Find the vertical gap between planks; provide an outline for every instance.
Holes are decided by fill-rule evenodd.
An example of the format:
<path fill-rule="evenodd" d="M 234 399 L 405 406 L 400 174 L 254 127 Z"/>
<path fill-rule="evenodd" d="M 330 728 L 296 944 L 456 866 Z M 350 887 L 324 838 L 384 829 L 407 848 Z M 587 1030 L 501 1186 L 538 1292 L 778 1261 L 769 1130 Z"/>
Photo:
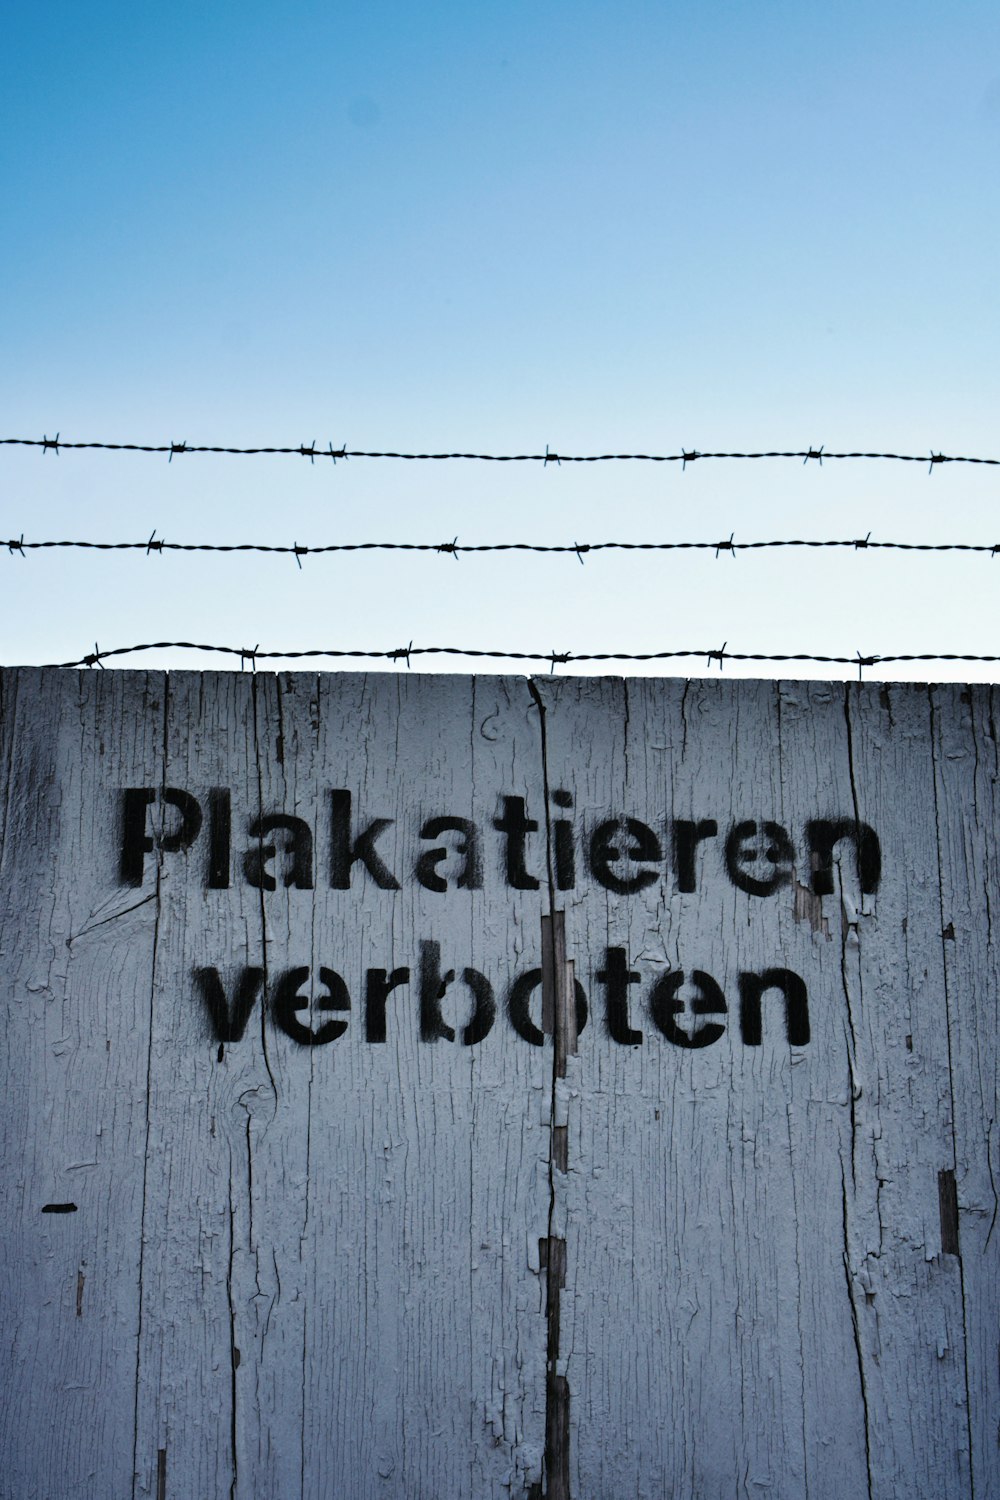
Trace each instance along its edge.
<path fill-rule="evenodd" d="M 538 712 L 545 812 L 547 911 L 541 918 L 542 958 L 542 1029 L 554 1042 L 549 1107 L 550 1139 L 548 1170 L 549 1188 L 548 1233 L 541 1260 L 546 1272 L 546 1381 L 545 1402 L 544 1493 L 548 1500 L 570 1500 L 570 1391 L 567 1378 L 560 1370 L 560 1293 L 566 1282 L 565 1175 L 568 1169 L 569 1130 L 566 1115 L 566 1080 L 568 1058 L 577 1051 L 574 970 L 566 957 L 565 912 L 556 909 L 549 788 L 546 707 L 535 681 L 529 679 L 529 690 Z"/>
<path fill-rule="evenodd" d="M 564 1178 L 568 1168 L 568 1130 L 565 1083 L 568 1059 L 576 1050 L 576 1024 L 574 1000 L 573 967 L 566 959 L 564 911 L 552 910 L 551 915 L 542 917 L 543 1010 L 550 1023 L 553 1046 L 552 1090 L 550 1099 L 549 1232 L 545 1252 L 547 1341 L 546 1350 L 545 1486 L 546 1500 L 571 1500 L 569 1482 L 570 1430 L 570 1387 L 561 1369 L 561 1293 L 566 1281 L 567 1251 L 565 1235 L 554 1232 L 564 1217 Z"/>

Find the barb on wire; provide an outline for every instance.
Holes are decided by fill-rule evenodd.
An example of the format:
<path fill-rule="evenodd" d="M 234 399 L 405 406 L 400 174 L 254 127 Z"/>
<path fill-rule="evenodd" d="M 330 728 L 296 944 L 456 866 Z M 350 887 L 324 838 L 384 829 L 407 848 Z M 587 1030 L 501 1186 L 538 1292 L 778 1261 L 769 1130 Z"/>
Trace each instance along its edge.
<path fill-rule="evenodd" d="M 239 657 L 242 668 L 248 660 L 253 671 L 261 660 L 299 660 L 316 658 L 406 660 L 408 667 L 413 656 L 454 656 L 478 659 L 549 662 L 549 666 L 606 661 L 641 662 L 692 659 L 705 659 L 707 666 L 717 660 L 721 669 L 724 661 L 788 663 L 800 662 L 856 666 L 861 668 L 894 663 L 934 662 L 1000 663 L 1000 655 L 988 654 L 933 652 L 926 653 L 818 654 L 804 652 L 772 653 L 729 651 L 727 641 L 720 649 L 678 649 L 644 652 L 612 652 L 530 651 L 472 648 L 452 646 L 415 646 L 412 641 L 406 646 L 387 650 L 377 649 L 315 648 L 284 650 L 261 650 L 259 644 L 253 648 L 208 644 L 181 640 L 151 642 L 101 650 L 95 641 L 94 650 L 75 660 L 41 664 L 51 668 L 92 667 L 110 659 L 147 651 L 186 650 Z"/>
<path fill-rule="evenodd" d="M 291 455 L 309 458 L 311 463 L 318 457 L 332 460 L 354 458 L 436 461 L 461 460 L 506 463 L 538 463 L 543 464 L 625 462 L 680 463 L 683 471 L 689 463 L 702 460 L 750 460 L 783 459 L 817 460 L 821 468 L 824 460 L 881 460 L 908 463 L 929 463 L 929 471 L 942 464 L 958 464 L 1000 466 L 1000 458 L 951 455 L 931 450 L 929 455 L 883 451 L 854 451 L 826 452 L 825 445 L 789 450 L 729 451 L 682 450 L 668 453 L 624 452 L 573 454 L 545 452 L 503 453 L 456 451 L 347 450 L 346 443 L 336 450 L 330 442 L 325 449 L 317 449 L 316 444 L 239 446 L 215 444 L 110 442 L 93 440 L 70 442 L 61 441 L 59 433 L 55 438 L 0 438 L 0 446 L 40 447 L 43 451 L 90 450 L 148 453 L 168 453 L 170 462 L 175 454 L 211 454 L 244 456 Z"/>
<path fill-rule="evenodd" d="M 709 541 L 637 541 L 615 540 L 561 543 L 537 543 L 525 541 L 460 543 L 457 535 L 449 542 L 363 541 L 314 545 L 240 542 L 236 543 L 175 542 L 156 537 L 156 528 L 146 541 L 44 540 L 26 541 L 24 535 L 7 541 L 8 553 L 58 549 L 105 551 L 180 552 L 284 554 L 294 556 L 300 565 L 302 556 L 379 550 L 434 553 L 456 557 L 460 554 L 523 552 L 575 555 L 582 565 L 584 554 L 603 551 L 713 551 L 717 559 L 722 553 L 789 548 L 873 550 L 897 550 L 907 552 L 960 552 L 996 554 L 1000 549 L 1000 543 L 940 542 L 873 540 L 870 532 L 863 538 L 820 539 L 784 538 L 736 542 L 732 531 L 728 539 Z"/>

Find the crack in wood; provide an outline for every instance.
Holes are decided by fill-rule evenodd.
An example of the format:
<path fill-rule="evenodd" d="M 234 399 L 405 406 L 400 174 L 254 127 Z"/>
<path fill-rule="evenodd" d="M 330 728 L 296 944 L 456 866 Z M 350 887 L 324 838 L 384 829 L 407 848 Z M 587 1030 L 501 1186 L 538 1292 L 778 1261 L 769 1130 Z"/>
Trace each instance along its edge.
<path fill-rule="evenodd" d="M 550 1139 L 549 1180 L 550 1186 L 549 1235 L 545 1244 L 547 1342 L 546 1355 L 545 1488 L 546 1500 L 571 1500 L 569 1478 L 570 1438 L 570 1390 L 568 1380 L 561 1370 L 561 1290 L 566 1286 L 566 1239 L 553 1233 L 568 1168 L 569 1129 L 563 1118 L 565 1111 L 567 1061 L 577 1048 L 576 1015 L 573 965 L 566 959 L 565 912 L 553 910 L 550 917 L 542 917 L 543 990 L 543 1013 L 550 1019 L 553 1042 L 552 1091 L 550 1101 Z"/>
<path fill-rule="evenodd" d="M 864 1424 L 864 1442 L 868 1495 L 870 1500 L 873 1493 L 871 1438 L 871 1425 L 863 1348 L 851 1267 L 847 1183 L 842 1162 L 841 1167 L 842 1184 L 843 1264 L 848 1299 L 850 1308 L 853 1339 L 856 1354 L 860 1393 Z"/>
<path fill-rule="evenodd" d="M 155 889 L 150 894 L 138 901 L 96 922 L 89 924 L 76 933 L 71 934 L 66 940 L 66 946 L 70 947 L 83 937 L 109 924 L 117 921 L 131 913 L 158 899 L 158 893 Z"/>
<path fill-rule="evenodd" d="M 153 1046 L 156 986 L 162 912 L 162 850 L 157 855 L 154 893 L 155 901 L 151 952 L 144 1109 L 145 1115 L 137 1284 L 136 1358 L 132 1445 L 132 1494 L 134 1499 L 139 1478 L 138 1466 L 140 1403 L 143 1369 L 146 1252 L 147 1246 L 146 1223 L 149 1189 L 153 1069 Z M 169 750 L 169 677 L 165 677 L 163 688 L 162 749 L 162 785 L 167 785 Z M 164 1500 L 166 1492 L 166 1449 L 161 1449 L 158 1456 L 157 1479 L 157 1500 Z"/>

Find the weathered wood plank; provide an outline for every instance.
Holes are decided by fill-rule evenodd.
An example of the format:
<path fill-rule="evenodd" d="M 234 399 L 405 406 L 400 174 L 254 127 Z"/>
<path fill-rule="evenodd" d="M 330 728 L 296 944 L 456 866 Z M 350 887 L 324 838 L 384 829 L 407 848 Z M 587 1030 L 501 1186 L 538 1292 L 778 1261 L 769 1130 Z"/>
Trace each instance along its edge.
<path fill-rule="evenodd" d="M 570 1147 L 569 1276 L 576 1314 L 567 1366 L 573 1404 L 578 1492 L 731 1494 L 736 1484 L 773 1486 L 778 1493 L 804 1493 L 803 1364 L 799 1318 L 793 1123 L 812 1090 L 825 1102 L 828 1088 L 799 1067 L 808 1057 L 788 1050 L 778 1014 L 767 1014 L 762 1048 L 747 1049 L 739 1038 L 738 975 L 782 963 L 812 978 L 813 940 L 790 916 L 780 929 L 775 906 L 736 889 L 721 872 L 720 837 L 707 836 L 694 857 L 696 891 L 680 892 L 666 867 L 674 822 L 715 821 L 723 842 L 733 821 L 782 817 L 780 775 L 773 749 L 776 688 L 762 683 L 740 694 L 738 733 L 726 686 L 605 683 L 555 687 L 549 716 L 550 782 L 563 785 L 576 772 L 578 816 L 591 822 L 624 813 L 655 831 L 662 859 L 614 863 L 607 877 L 650 882 L 627 897 L 593 881 L 566 895 L 569 946 L 593 993 L 594 1018 L 580 1048 L 579 1140 Z M 727 1030 L 713 1046 L 684 1049 L 661 1035 L 649 1008 L 653 984 L 682 969 L 688 977 L 685 999 L 695 970 L 711 976 L 722 990 L 729 1015 L 704 1019 Z M 634 1046 L 610 1038 L 604 1010 L 608 950 L 621 954 L 630 975 L 628 1027 L 643 1039 Z"/>
<path fill-rule="evenodd" d="M 860 817 L 880 830 L 884 876 L 877 895 L 866 902 L 842 879 L 845 991 L 855 1070 L 855 1098 L 848 1192 L 849 1259 L 865 1384 L 873 1494 L 889 1496 L 905 1490 L 916 1497 L 970 1493 L 969 1457 L 960 1281 L 952 1258 L 942 1255 L 938 1176 L 954 1159 L 930 714 L 926 689 L 916 685 L 852 687 L 847 696 L 851 782 Z"/>
<path fill-rule="evenodd" d="M 103 789 L 134 781 L 162 756 L 162 722 L 147 711 L 144 674 L 104 674 L 88 682 L 41 672 L 0 673 L 2 852 L 0 856 L 0 959 L 3 969 L 5 1059 L 2 1159 L 4 1246 L 0 1308 L 0 1346 L 5 1351 L 0 1430 L 0 1489 L 23 1500 L 131 1493 L 134 1447 L 136 1345 L 138 1336 L 143 1165 L 147 1141 L 145 1104 L 155 923 L 153 907 L 117 885 L 116 807 Z M 45 1212 L 50 1204 L 73 1208 L 66 1212 Z"/>
<path fill-rule="evenodd" d="M 546 685 L 550 785 L 575 784 L 577 814 L 593 823 L 622 812 L 648 826 L 662 846 L 604 872 L 650 883 L 626 896 L 595 882 L 564 894 L 571 952 L 603 998 L 598 972 L 615 948 L 629 967 L 629 1027 L 644 1037 L 631 1047 L 593 1029 L 581 1042 L 576 1136 L 570 1142 L 567 1258 L 575 1321 L 566 1329 L 578 1492 L 730 1494 L 734 1483 L 790 1495 L 969 1493 L 968 1440 L 960 1374 L 964 1356 L 958 1279 L 939 1251 L 938 1171 L 950 1158 L 950 1111 L 927 695 L 909 689 L 849 691 L 820 684 L 626 684 L 605 682 Z M 649 1004 L 656 977 L 699 968 L 716 978 L 727 998 L 726 1035 L 704 1049 L 677 1047 L 659 1034 Z M 789 879 L 770 895 L 737 889 L 719 850 L 729 828 L 748 819 L 781 825 L 797 848 Z M 884 872 L 879 891 L 863 897 L 850 839 L 836 846 L 829 895 L 813 893 L 805 827 L 811 820 L 870 822 L 882 838 Z M 806 1046 L 788 1045 L 777 991 L 767 994 L 760 1046 L 741 1036 L 739 974 L 789 969 L 806 981 L 811 1035 Z M 719 826 L 699 847 L 695 891 L 682 892 L 667 827 L 708 818 Z M 761 848 L 744 873 L 765 880 L 774 873 Z"/>
<path fill-rule="evenodd" d="M 942 924 L 951 1062 L 951 1108 L 954 1113 L 954 1162 L 943 1164 L 954 1169 L 958 1214 L 952 1245 L 942 1245 L 942 1259 L 960 1279 L 964 1306 L 965 1368 L 954 1370 L 959 1392 L 964 1384 L 968 1408 L 973 1479 L 977 1495 L 1000 1493 L 1000 1454 L 997 1427 L 1000 1398 L 1000 1236 L 996 1231 L 1000 1174 L 998 1004 L 1000 957 L 991 918 L 1000 908 L 996 832 L 999 826 L 997 733 L 999 698 L 995 687 L 936 687 L 931 692 L 936 788 L 936 818 L 940 853 Z"/>
<path fill-rule="evenodd" d="M 146 1173 L 142 1275 L 143 1313 L 138 1365 L 136 1495 L 158 1497 L 158 1456 L 164 1452 L 169 1494 L 230 1494 L 242 1438 L 240 1383 L 268 1381 L 268 1361 L 242 1363 L 243 1303 L 255 1308 L 244 1250 L 253 1213 L 248 1139 L 278 1112 L 265 1012 L 259 1002 L 240 1043 L 221 1048 L 193 979 L 196 968 L 218 966 L 229 989 L 239 965 L 259 965 L 263 952 L 261 894 L 241 881 L 209 889 L 205 823 L 187 850 L 158 847 L 145 856 L 141 890 L 153 893 L 158 911 L 150 1059 L 150 1147 Z M 254 679 L 228 675 L 217 683 L 191 674 L 156 675 L 163 727 L 163 780 L 147 771 L 143 784 L 187 794 L 206 810 L 211 787 L 238 788 L 243 824 L 255 814 L 258 791 Z M 292 1259 L 295 1226 L 303 1214 L 304 1172 L 296 1154 L 294 1124 L 291 1146 L 280 1131 L 281 1220 L 287 1231 L 268 1250 L 268 1269 Z M 298 1487 L 299 1454 L 286 1441 L 274 1449 L 262 1444 L 262 1480 Z M 155 798 L 149 824 L 172 830 L 182 826 L 182 810 Z M 283 1322 L 278 1336 L 287 1370 L 302 1348 Z M 287 1421 L 294 1431 L 297 1383 L 286 1390 Z"/>
<path fill-rule="evenodd" d="M 327 1466 L 307 1468 L 306 1495 L 328 1494 L 332 1474 L 349 1494 L 520 1494 L 539 1473 L 543 1427 L 543 1326 L 528 1248 L 544 1231 L 548 1189 L 538 1167 L 548 1145 L 539 1103 L 545 1080 L 545 1058 L 512 1034 L 502 1007 L 510 973 L 538 962 L 539 894 L 507 891 L 499 865 L 499 842 L 489 828 L 501 792 L 541 800 L 541 760 L 532 702 L 523 682 L 373 677 L 359 682 L 355 701 L 334 677 L 321 680 L 317 758 L 328 784 L 360 786 L 354 813 L 360 826 L 376 815 L 394 818 L 378 847 L 403 889 L 383 894 L 369 880 L 326 895 L 316 941 L 332 945 L 332 963 L 359 997 L 344 1039 L 315 1054 L 310 1095 L 309 1228 L 302 1248 L 314 1275 L 306 1313 L 306 1451 L 328 1454 Z M 417 861 L 436 841 L 418 837 L 427 820 L 445 814 L 474 821 L 481 830 L 482 888 L 455 888 L 463 860 L 453 855 L 433 868 L 449 889 L 433 891 L 411 878 Z M 437 944 L 441 974 L 456 972 L 441 1001 L 441 1020 L 458 1038 L 420 1041 L 420 944 Z M 411 977 L 387 998 L 384 1042 L 366 1042 L 360 1011 L 361 974 L 406 968 Z M 462 1033 L 475 1014 L 465 970 L 481 973 L 494 991 L 495 1019 L 483 1040 L 462 1045 Z M 442 848 L 459 842 L 454 832 L 439 836 Z M 293 714 L 284 694 L 285 726 Z"/>
<path fill-rule="evenodd" d="M 93 1130 L 119 1124 L 115 1190 L 130 1203 L 88 1262 L 66 1220 L 23 1212 L 43 1248 L 26 1257 L 42 1278 L 23 1321 L 24 1280 L 8 1280 L 7 1317 L 31 1348 L 26 1407 L 42 1405 L 71 1446 L 88 1443 L 60 1384 L 48 1389 L 42 1367 L 65 1368 L 64 1333 L 46 1323 L 53 1275 L 71 1320 L 77 1266 L 125 1254 L 111 1287 L 130 1317 L 115 1432 L 127 1474 L 115 1486 L 139 1494 L 297 1494 L 520 1493 L 540 1477 L 544 1424 L 544 1336 L 537 1246 L 547 1227 L 547 1054 L 516 1037 L 504 1006 L 514 971 L 538 966 L 543 883 L 521 892 L 506 888 L 501 838 L 491 827 L 503 794 L 543 805 L 537 712 L 525 683 L 165 675 L 95 678 L 64 675 L 29 679 L 28 723 L 7 712 L 6 941 L 15 993 L 65 978 L 64 938 L 75 938 L 68 1020 L 41 1006 L 11 1013 L 18 1054 L 27 1060 L 23 1117 L 30 1123 L 28 1171 L 21 1167 L 22 1142 L 7 1131 L 11 1171 L 45 1200 L 60 1196 L 51 1164 L 86 1160 Z M 11 1463 L 46 1495 L 110 1472 L 106 1452 L 72 1466 L 58 1450 L 35 1458 L 11 1429 Z M 207 1001 L 214 996 L 224 1032 L 242 971 L 260 971 L 244 1033 L 221 1039 Z M 461 831 L 423 826 L 440 816 L 477 821 L 480 873 L 462 889 Z M 410 970 L 383 1005 L 385 1041 L 378 1039 L 378 995 L 366 1010 L 365 974 Z M 122 797 L 133 790 L 132 883 L 122 886 Z M 211 789 L 228 788 L 232 835 L 219 872 L 219 799 Z M 351 795 L 350 828 L 333 831 L 332 788 Z M 310 1032 L 345 1017 L 348 1031 L 325 1046 L 306 1046 Z M 313 843 L 299 870 L 287 846 L 305 828 Z M 103 761 L 93 745 L 112 734 L 128 751 Z M 355 859 L 359 836 L 379 818 L 392 820 Z M 400 889 L 382 890 L 365 863 L 391 872 Z M 55 1262 L 50 1242 L 59 1234 L 73 1265 Z M 92 1014 L 96 987 L 109 1027 Z M 544 875 L 544 834 L 532 854 Z M 8 699 L 24 680 L 7 676 Z"/>

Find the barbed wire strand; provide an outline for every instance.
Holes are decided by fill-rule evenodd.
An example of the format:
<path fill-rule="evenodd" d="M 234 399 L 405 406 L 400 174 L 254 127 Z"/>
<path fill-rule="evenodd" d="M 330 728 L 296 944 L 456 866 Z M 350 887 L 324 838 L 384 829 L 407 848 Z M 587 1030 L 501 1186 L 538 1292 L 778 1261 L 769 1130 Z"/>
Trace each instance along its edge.
<path fill-rule="evenodd" d="M 25 540 L 24 534 L 5 542 L 9 555 L 25 555 L 30 550 L 65 549 L 142 552 L 147 555 L 172 551 L 188 553 L 251 553 L 292 555 L 300 562 L 306 556 L 379 550 L 449 555 L 518 552 L 576 555 L 581 562 L 587 554 L 604 551 L 668 551 L 699 550 L 714 551 L 717 557 L 724 553 L 787 548 L 870 550 L 894 550 L 912 552 L 961 552 L 995 554 L 1000 551 L 1000 543 L 928 542 L 871 539 L 871 532 L 864 538 L 830 539 L 791 538 L 737 542 L 734 533 L 719 541 L 608 541 L 547 544 L 522 541 L 489 543 L 460 543 L 458 538 L 441 543 L 385 541 L 346 542 L 315 545 L 297 544 L 174 542 L 156 536 L 155 530 L 147 540 L 106 542 L 90 540 Z"/>
<path fill-rule="evenodd" d="M 611 652 L 527 651 L 436 646 L 408 645 L 387 650 L 367 649 L 313 648 L 286 651 L 216 645 L 185 641 L 158 641 L 102 650 L 95 641 L 94 650 L 72 661 L 40 664 L 46 669 L 67 669 L 100 666 L 107 660 L 146 651 L 185 650 L 239 657 L 242 669 L 248 662 L 254 671 L 258 661 L 314 659 L 318 658 L 404 660 L 409 668 L 412 658 L 426 656 L 456 656 L 479 659 L 549 662 L 552 672 L 558 664 L 611 661 L 638 662 L 692 659 L 703 659 L 709 668 L 716 661 L 721 669 L 726 661 L 787 663 L 804 662 L 857 667 L 860 679 L 863 668 L 884 664 L 919 662 L 953 662 L 998 663 L 1000 655 L 957 653 L 918 653 L 831 655 L 804 653 L 768 653 L 729 651 L 727 641 L 719 649 L 683 649 L 647 652 Z"/>
<path fill-rule="evenodd" d="M 740 451 L 702 451 L 695 449 L 663 454 L 637 452 L 621 453 L 569 454 L 552 451 L 529 453 L 491 453 L 458 451 L 416 452 L 347 449 L 347 445 L 319 447 L 315 443 L 284 446 L 233 446 L 179 442 L 148 444 L 129 442 L 79 441 L 62 440 L 58 432 L 54 438 L 0 438 L 0 446 L 38 447 L 45 453 L 75 450 L 96 450 L 168 455 L 168 462 L 178 455 L 209 454 L 246 456 L 293 455 L 315 460 L 382 459 L 437 462 L 459 460 L 498 463 L 538 463 L 548 465 L 617 462 L 681 463 L 682 470 L 698 460 L 725 460 L 801 459 L 802 463 L 851 460 L 876 460 L 928 464 L 929 473 L 939 465 L 954 464 L 1000 466 L 1000 458 L 950 455 L 932 450 L 925 454 L 861 451 L 826 452 L 825 445 L 794 450 Z"/>

